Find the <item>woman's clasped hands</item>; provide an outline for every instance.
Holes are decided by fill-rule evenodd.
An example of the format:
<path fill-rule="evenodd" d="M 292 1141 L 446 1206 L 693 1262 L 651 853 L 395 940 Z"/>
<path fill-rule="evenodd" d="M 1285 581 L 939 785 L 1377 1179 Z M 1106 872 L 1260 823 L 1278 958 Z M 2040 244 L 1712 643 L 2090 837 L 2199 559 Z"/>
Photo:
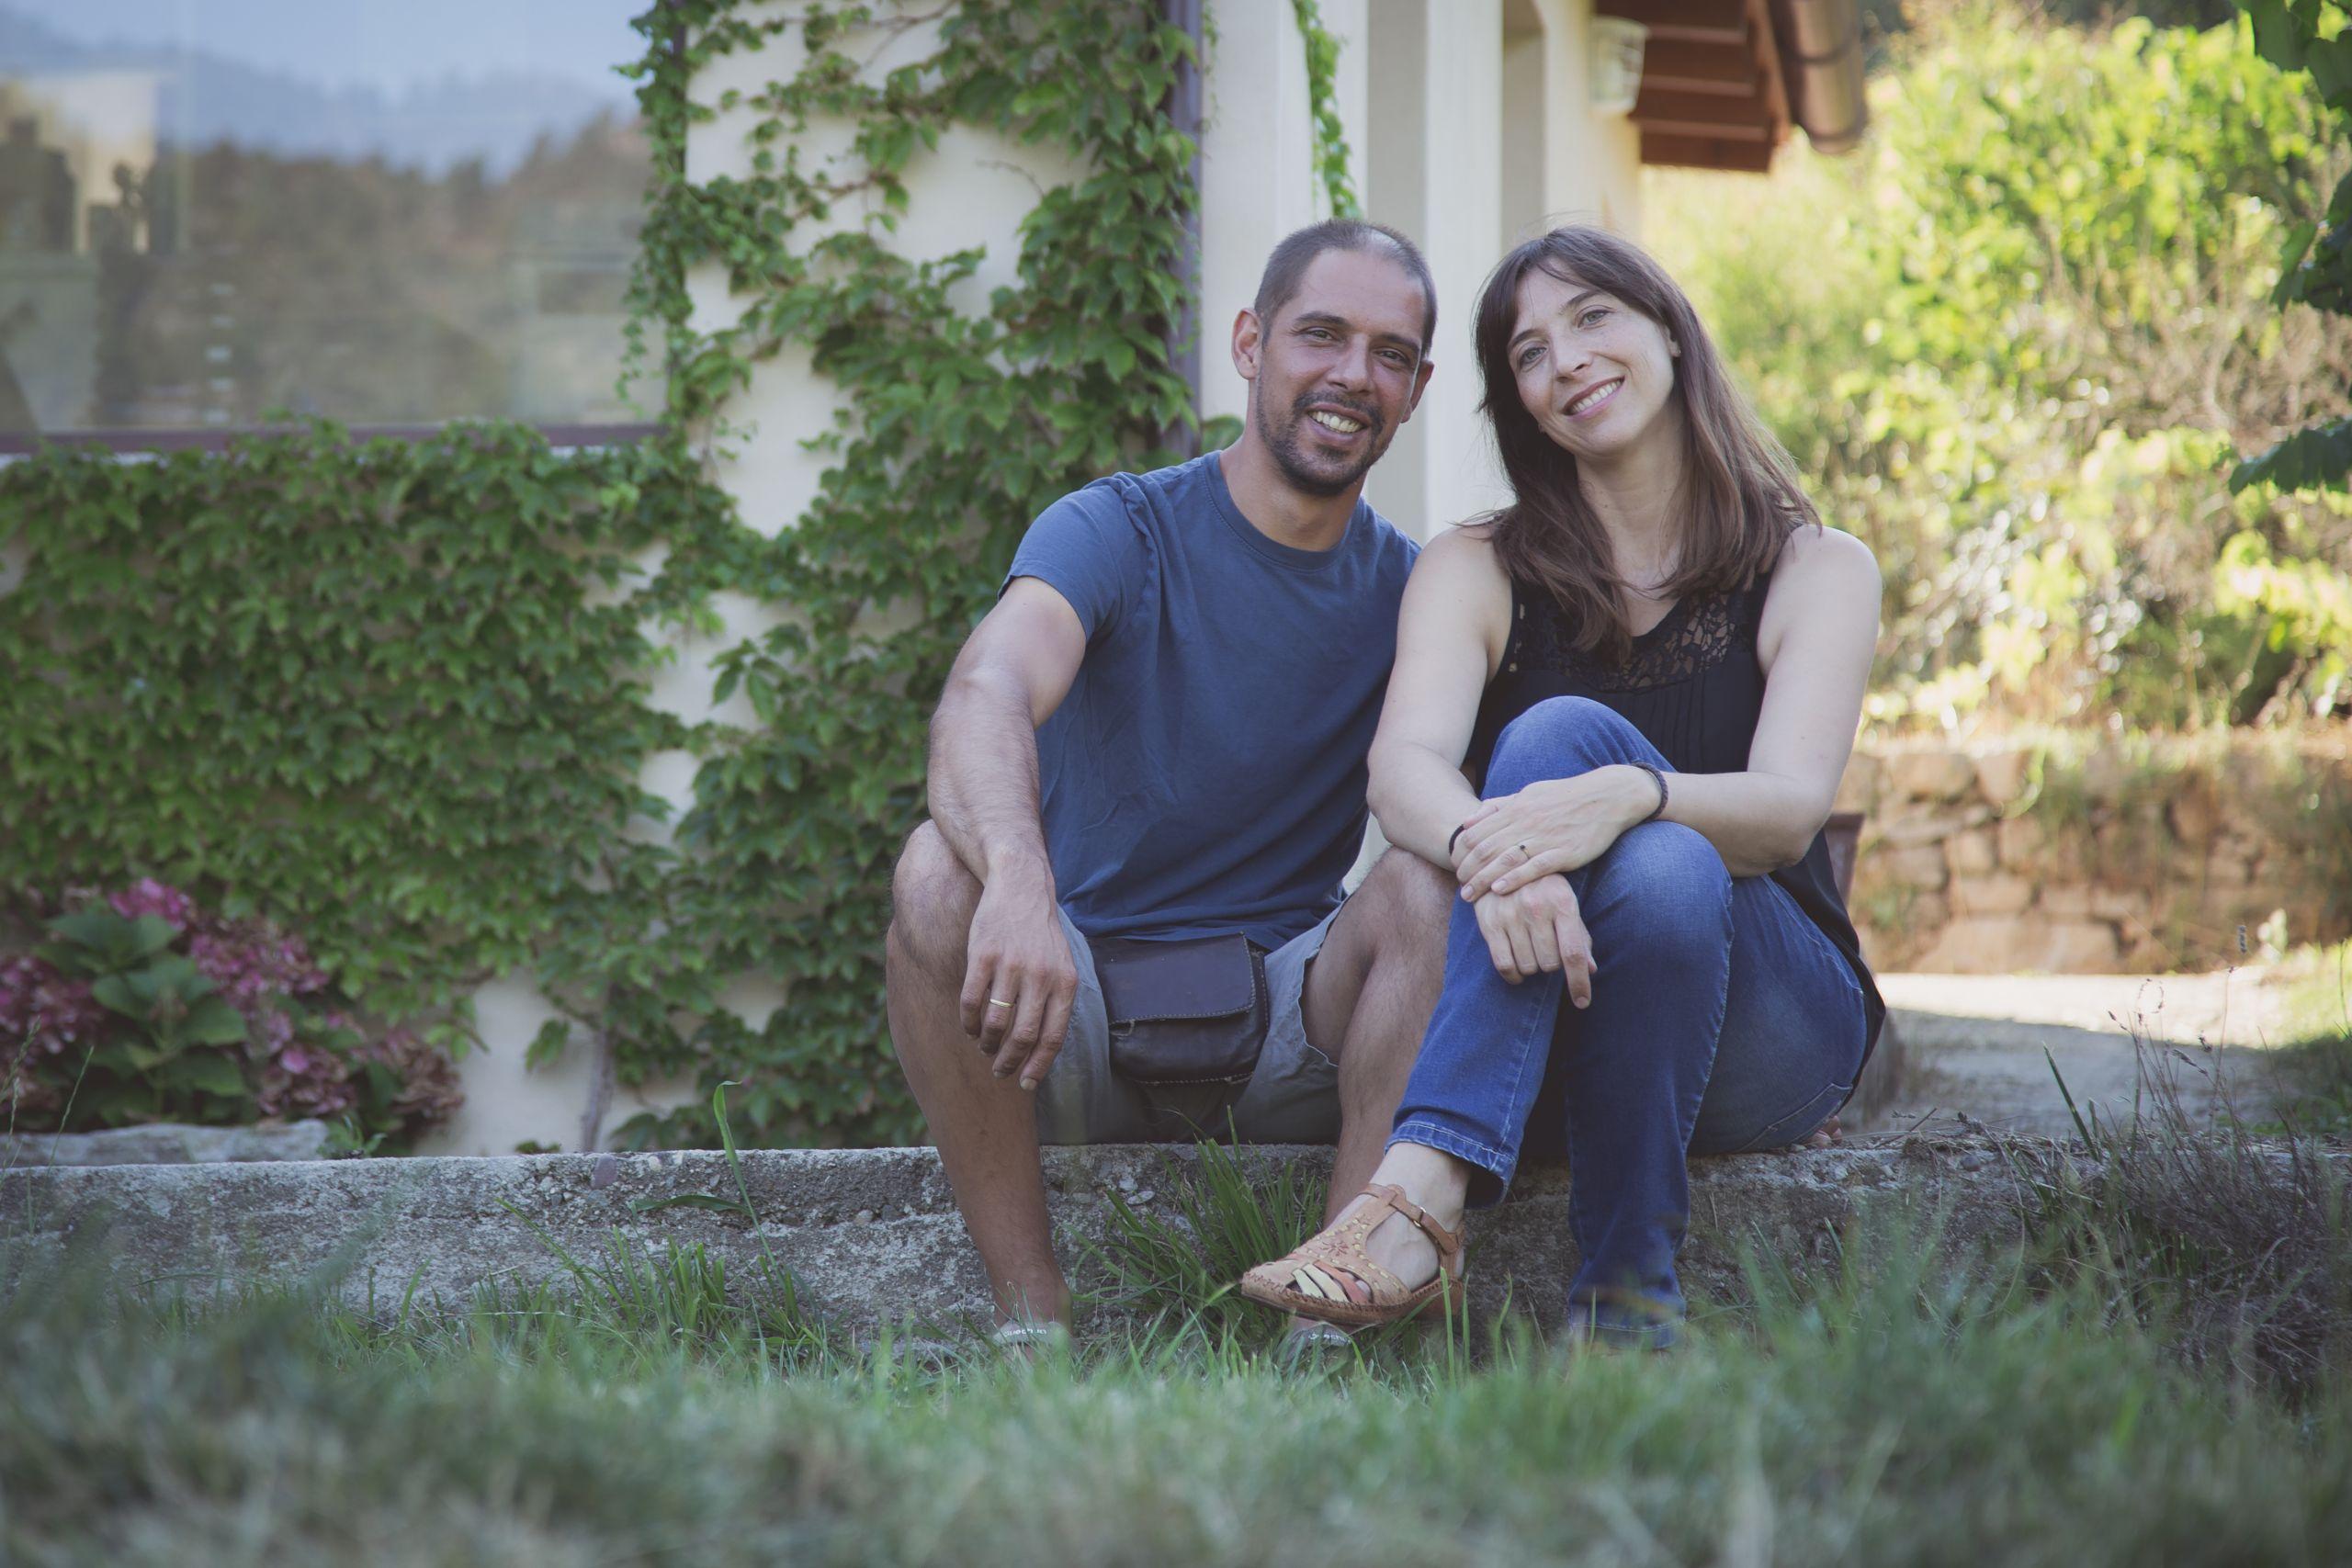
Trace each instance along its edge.
<path fill-rule="evenodd" d="M 1639 770 L 1611 768 L 1565 779 L 1539 781 L 1514 794 L 1484 801 L 1466 820 L 1453 847 L 1453 864 L 1464 899 L 1471 902 L 1498 973 L 1513 984 L 1536 973 L 1564 972 L 1570 1001 L 1580 1010 L 1589 1004 L 1595 961 L 1577 900 L 1565 874 L 1597 859 L 1656 803 L 1652 784 Z"/>
<path fill-rule="evenodd" d="M 1539 780 L 1514 794 L 1486 800 L 1468 819 L 1454 846 L 1454 864 L 1464 899 L 1473 902 L 1491 892 L 1511 893 L 1545 875 L 1572 872 L 1600 857 L 1625 830 L 1645 818 L 1657 803 L 1656 787 L 1639 768 L 1608 766 L 1569 778 Z"/>

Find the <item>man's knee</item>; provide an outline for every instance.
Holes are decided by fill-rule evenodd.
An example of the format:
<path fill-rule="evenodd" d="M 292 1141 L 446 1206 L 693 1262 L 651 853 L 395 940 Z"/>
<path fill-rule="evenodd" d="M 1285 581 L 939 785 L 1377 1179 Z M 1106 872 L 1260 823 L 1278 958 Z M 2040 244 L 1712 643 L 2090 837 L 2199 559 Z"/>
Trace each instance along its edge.
<path fill-rule="evenodd" d="M 892 911 L 888 940 L 893 959 L 901 954 L 927 969 L 941 973 L 960 969 L 965 943 L 982 888 L 933 823 L 926 820 L 912 832 L 897 863 L 892 879 Z"/>
<path fill-rule="evenodd" d="M 1371 961 L 1374 964 L 1415 964 L 1436 975 L 1446 963 L 1446 926 L 1453 918 L 1453 906 L 1462 888 L 1453 880 L 1453 872 L 1431 864 L 1407 849 L 1392 849 L 1374 862 L 1356 895 L 1371 916 Z"/>
<path fill-rule="evenodd" d="M 1368 900 L 1376 911 L 1375 942 L 1382 949 L 1431 953 L 1441 961 L 1458 886 L 1453 874 L 1408 851 L 1391 847 L 1375 862 L 1355 897 Z"/>

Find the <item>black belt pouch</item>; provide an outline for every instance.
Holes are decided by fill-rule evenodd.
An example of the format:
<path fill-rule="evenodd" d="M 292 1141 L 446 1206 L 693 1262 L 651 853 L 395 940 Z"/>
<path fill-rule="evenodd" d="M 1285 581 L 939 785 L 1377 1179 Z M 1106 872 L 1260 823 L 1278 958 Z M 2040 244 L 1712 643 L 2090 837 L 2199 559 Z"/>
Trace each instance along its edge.
<path fill-rule="evenodd" d="M 1109 1022 L 1109 1057 L 1114 1071 L 1131 1081 L 1147 1086 L 1242 1083 L 1251 1076 L 1263 1045 L 1270 1013 L 1263 951 L 1240 932 L 1178 941 L 1096 940 L 1090 943 Z"/>

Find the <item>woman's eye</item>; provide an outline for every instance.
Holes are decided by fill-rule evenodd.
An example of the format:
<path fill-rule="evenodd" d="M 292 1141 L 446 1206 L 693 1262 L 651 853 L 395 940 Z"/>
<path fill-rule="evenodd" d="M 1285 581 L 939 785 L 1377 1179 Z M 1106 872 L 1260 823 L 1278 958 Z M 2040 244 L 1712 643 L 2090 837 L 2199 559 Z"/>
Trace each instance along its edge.
<path fill-rule="evenodd" d="M 1531 345 L 1521 352 L 1518 363 L 1522 368 L 1532 365 L 1542 354 L 1542 345 Z"/>
<path fill-rule="evenodd" d="M 1611 313 L 1606 307 L 1593 307 L 1581 313 L 1578 319 L 1578 326 L 1587 327 Z"/>

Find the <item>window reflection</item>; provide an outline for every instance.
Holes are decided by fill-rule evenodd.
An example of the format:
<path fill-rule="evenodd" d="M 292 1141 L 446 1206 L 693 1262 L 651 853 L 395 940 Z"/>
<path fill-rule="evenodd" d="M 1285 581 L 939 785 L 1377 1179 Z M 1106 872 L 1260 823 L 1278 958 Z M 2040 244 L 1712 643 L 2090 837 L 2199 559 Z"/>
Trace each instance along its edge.
<path fill-rule="evenodd" d="M 364 423 L 405 423 L 496 414 L 560 424 L 643 418 L 615 391 L 622 356 L 622 305 L 649 160 L 628 84 L 611 68 L 639 51 L 628 5 L 595 0 L 0 0 L 0 435 L 59 431 L 238 427 L 281 410 Z"/>

